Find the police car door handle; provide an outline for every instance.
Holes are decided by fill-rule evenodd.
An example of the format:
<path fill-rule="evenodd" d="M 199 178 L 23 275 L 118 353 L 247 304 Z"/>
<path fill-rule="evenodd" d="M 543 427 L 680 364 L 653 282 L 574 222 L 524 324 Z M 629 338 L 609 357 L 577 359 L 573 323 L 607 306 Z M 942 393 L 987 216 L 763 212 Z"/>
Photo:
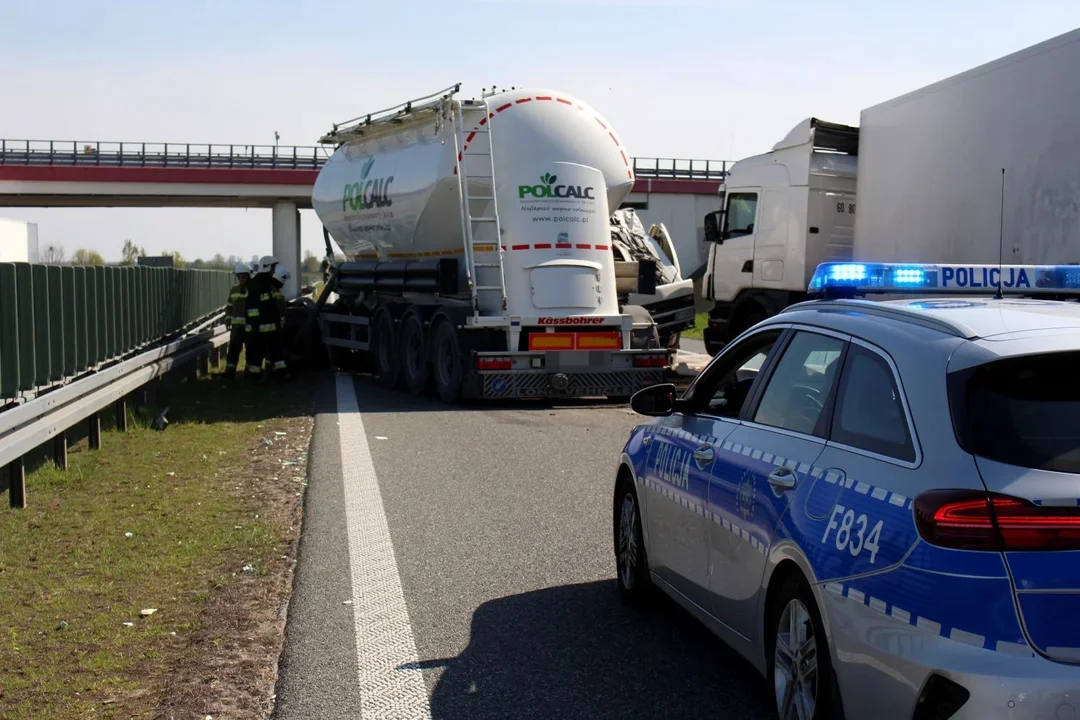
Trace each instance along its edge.
<path fill-rule="evenodd" d="M 696 461 L 707 462 L 713 460 L 715 456 L 715 448 L 709 443 L 705 443 L 692 453 Z"/>
<path fill-rule="evenodd" d="M 782 467 L 776 470 L 768 476 L 767 480 L 777 494 L 794 488 L 796 483 L 796 474 L 790 468 Z"/>

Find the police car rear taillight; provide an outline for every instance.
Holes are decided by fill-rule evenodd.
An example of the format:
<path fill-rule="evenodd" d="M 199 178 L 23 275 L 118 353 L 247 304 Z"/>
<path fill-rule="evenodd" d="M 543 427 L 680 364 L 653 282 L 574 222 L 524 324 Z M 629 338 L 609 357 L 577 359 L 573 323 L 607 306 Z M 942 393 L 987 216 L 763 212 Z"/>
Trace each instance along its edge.
<path fill-rule="evenodd" d="M 1080 550 L 1080 507 L 1038 505 L 1026 500 L 1007 495 L 969 490 L 934 490 L 922 493 L 915 500 L 914 509 L 917 528 L 921 536 L 931 544 L 958 549 L 1000 551 L 1065 550 Z"/>

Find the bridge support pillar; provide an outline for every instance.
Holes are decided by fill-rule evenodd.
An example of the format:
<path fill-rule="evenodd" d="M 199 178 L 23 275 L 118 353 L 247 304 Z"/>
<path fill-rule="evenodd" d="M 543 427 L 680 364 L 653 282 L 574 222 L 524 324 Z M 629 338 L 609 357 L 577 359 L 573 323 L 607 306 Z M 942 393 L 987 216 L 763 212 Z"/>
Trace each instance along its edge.
<path fill-rule="evenodd" d="M 273 256 L 278 259 L 280 265 L 287 269 L 292 275 L 282 290 L 287 299 L 293 299 L 298 295 L 300 284 L 301 255 L 300 246 L 300 216 L 295 202 L 287 201 L 278 201 L 272 209 Z"/>

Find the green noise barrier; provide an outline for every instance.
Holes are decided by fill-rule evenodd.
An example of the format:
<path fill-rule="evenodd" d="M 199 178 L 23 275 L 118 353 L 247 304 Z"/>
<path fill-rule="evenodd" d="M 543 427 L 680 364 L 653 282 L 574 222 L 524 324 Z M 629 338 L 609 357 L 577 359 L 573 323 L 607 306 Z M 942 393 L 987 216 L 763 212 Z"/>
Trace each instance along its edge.
<path fill-rule="evenodd" d="M 24 393 L 82 374 L 98 366 L 152 344 L 223 308 L 235 279 L 229 271 L 128 266 L 63 266 L 22 263 L 0 263 L 0 405 Z"/>

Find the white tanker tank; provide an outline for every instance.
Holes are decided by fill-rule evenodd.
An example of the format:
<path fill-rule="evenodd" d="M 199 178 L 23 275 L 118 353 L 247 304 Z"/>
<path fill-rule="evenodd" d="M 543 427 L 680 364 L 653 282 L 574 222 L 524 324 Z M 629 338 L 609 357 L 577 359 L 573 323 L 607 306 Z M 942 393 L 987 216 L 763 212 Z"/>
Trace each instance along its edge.
<path fill-rule="evenodd" d="M 614 128 L 597 112 L 573 96 L 547 89 L 516 89 L 475 100 L 455 99 L 456 88 L 351 121 L 321 139 L 338 146 L 316 179 L 311 202 L 321 222 L 348 259 L 337 271 L 339 300 L 329 322 L 347 312 L 355 329 L 357 316 L 368 317 L 369 339 L 327 336 L 327 344 L 371 353 L 378 375 L 391 384 L 425 385 L 428 377 L 420 366 L 429 359 L 436 386 L 445 399 L 456 399 L 458 379 L 439 375 L 444 353 L 461 353 L 465 360 L 463 394 L 484 396 L 625 395 L 658 380 L 656 348 L 640 348 L 641 326 L 652 325 L 647 315 L 620 312 L 609 228 L 609 208 L 617 208 L 635 183 L 629 156 Z M 402 338 L 415 314 L 421 351 Z M 440 322 L 453 325 L 456 340 L 447 345 L 448 330 L 438 331 Z M 653 349 L 645 364 L 633 353 Z"/>

